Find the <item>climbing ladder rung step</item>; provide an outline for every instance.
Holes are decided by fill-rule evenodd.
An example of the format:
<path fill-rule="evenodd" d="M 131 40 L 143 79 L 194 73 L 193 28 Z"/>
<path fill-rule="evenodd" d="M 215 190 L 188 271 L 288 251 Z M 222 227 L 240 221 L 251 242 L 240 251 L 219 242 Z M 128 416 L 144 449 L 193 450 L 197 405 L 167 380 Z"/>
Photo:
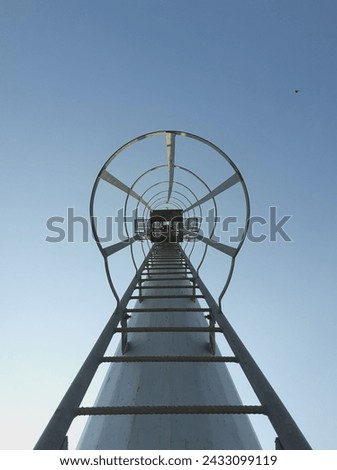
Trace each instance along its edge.
<path fill-rule="evenodd" d="M 181 259 L 171 260 L 173 259 L 168 260 L 154 259 L 149 259 L 148 262 L 148 264 L 162 264 L 166 265 L 179 264 L 186 264 L 186 261 Z"/>
<path fill-rule="evenodd" d="M 192 277 L 154 277 L 151 276 L 150 278 L 142 279 L 142 281 L 164 281 L 181 280 L 185 280 L 194 281 L 194 278 Z M 141 275 L 147 275 L 145 274 L 147 273 L 143 274 Z M 157 274 L 159 274 L 158 272 Z"/>
<path fill-rule="evenodd" d="M 126 406 L 104 407 L 81 407 L 76 410 L 76 415 L 143 415 L 166 414 L 266 414 L 266 411 L 264 407 L 260 405 L 228 405 L 224 406 L 218 405 L 199 405 L 187 406 L 181 405 L 183 406 Z"/>
<path fill-rule="evenodd" d="M 189 332 L 193 333 L 198 332 L 221 332 L 222 330 L 216 327 L 183 327 L 116 327 L 115 332 L 127 333 L 130 332 L 147 332 L 151 333 L 162 332 Z"/>
<path fill-rule="evenodd" d="M 166 267 L 150 265 L 150 266 L 145 267 L 144 269 L 149 270 L 183 270 L 187 269 L 185 267 L 180 265 L 178 266 L 170 267 Z"/>
<path fill-rule="evenodd" d="M 212 310 L 209 308 L 200 307 L 192 308 L 180 307 L 176 306 L 178 307 L 160 307 L 150 308 L 152 307 L 146 308 L 147 307 L 141 308 L 128 308 L 124 310 L 128 313 L 138 313 L 142 312 L 146 313 L 157 312 L 204 312 L 209 312 Z"/>
<path fill-rule="evenodd" d="M 181 295 L 173 294 L 175 295 L 170 295 L 166 294 L 168 295 L 151 295 L 135 296 L 131 296 L 130 298 L 131 300 L 136 299 L 140 299 L 144 300 L 149 299 L 164 299 L 168 298 L 181 299 L 191 299 L 192 297 L 195 298 L 204 298 L 204 296 L 202 295 L 192 295 L 194 294 L 186 295 Z"/>
<path fill-rule="evenodd" d="M 161 270 L 166 270 L 170 271 L 174 270 L 178 270 L 185 269 L 183 270 L 190 269 L 186 266 L 188 265 L 181 265 L 172 266 L 174 265 L 169 266 L 159 265 L 149 264 L 144 267 L 144 270 L 152 269 L 153 271 L 154 269 Z"/>
<path fill-rule="evenodd" d="M 148 260 L 147 264 L 153 264 L 172 265 L 179 265 L 183 264 L 183 265 L 187 264 L 185 260 L 180 259 L 172 260 L 173 259 L 168 260 L 164 259 L 162 260 L 156 259 L 152 259 L 154 260 Z"/>
<path fill-rule="evenodd" d="M 170 259 L 168 260 L 175 259 L 184 259 L 180 254 L 179 252 L 175 254 L 177 255 L 172 256 L 156 255 L 156 254 L 150 257 L 152 258 L 149 259 Z"/>
<path fill-rule="evenodd" d="M 204 362 L 227 363 L 239 363 L 239 359 L 234 356 L 104 356 L 101 362 L 113 363 L 126 362 L 136 363 L 139 362 L 143 363 L 146 362 L 177 362 L 181 363 L 188 362 Z"/>
<path fill-rule="evenodd" d="M 187 271 L 190 275 L 191 273 L 191 271 L 184 268 L 176 269 L 175 267 L 174 270 L 172 269 L 173 272 L 171 273 L 173 274 L 181 274 L 186 272 Z M 170 273 L 168 272 L 167 271 L 167 268 L 144 268 L 144 271 L 165 271 L 163 274 L 167 273 L 168 274 L 172 274 Z M 162 273 L 158 273 L 156 274 L 160 274 Z"/>
<path fill-rule="evenodd" d="M 149 258 L 148 263 L 158 264 L 156 263 L 163 264 L 186 264 L 186 261 L 183 259 L 177 258 L 171 259 L 173 258 L 163 258 L 165 259 L 153 258 L 155 259 L 150 259 Z"/>
<path fill-rule="evenodd" d="M 167 285 L 159 286 L 161 285 L 149 286 L 145 286 L 141 285 L 143 286 L 136 286 L 135 289 L 142 289 L 140 290 L 147 289 L 193 289 L 193 285 L 183 286 L 185 285 Z M 198 288 L 197 285 L 194 287 Z"/>
<path fill-rule="evenodd" d="M 163 260 L 155 259 L 151 260 L 152 259 L 148 260 L 147 264 L 156 264 L 171 265 L 186 264 L 186 261 L 184 260 L 179 260 L 181 259 L 175 260 Z"/>
<path fill-rule="evenodd" d="M 186 264 L 186 262 L 184 259 L 178 258 L 154 258 L 148 260 L 148 263 L 153 263 L 172 264 L 177 264 L 182 263 Z"/>
<path fill-rule="evenodd" d="M 185 260 L 169 261 L 163 260 L 149 260 L 147 264 L 159 264 L 167 266 L 174 265 L 186 265 L 186 264 Z"/>

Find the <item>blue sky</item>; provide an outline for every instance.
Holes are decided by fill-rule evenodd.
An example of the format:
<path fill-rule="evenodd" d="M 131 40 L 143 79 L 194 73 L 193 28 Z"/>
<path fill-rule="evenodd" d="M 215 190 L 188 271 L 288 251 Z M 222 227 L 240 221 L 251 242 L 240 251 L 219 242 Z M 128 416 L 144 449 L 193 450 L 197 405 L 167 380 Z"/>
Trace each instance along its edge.
<path fill-rule="evenodd" d="M 159 129 L 178 129 L 201 135 L 227 152 L 243 173 L 250 193 L 253 214 L 267 217 L 270 206 L 276 206 L 280 215 L 293 215 L 287 226 L 292 242 L 245 243 L 225 303 L 225 312 L 314 448 L 337 449 L 336 374 L 336 235 L 337 65 L 336 1 L 330 0 L 231 0 L 155 0 L 65 1 L 1 0 L 0 5 L 1 54 L 0 85 L 1 100 L 0 127 L 1 228 L 1 342 L 2 449 L 31 449 L 111 312 L 114 304 L 105 277 L 101 257 L 93 241 L 82 243 L 78 232 L 73 243 L 46 243 L 48 217 L 66 215 L 68 206 L 86 218 L 92 184 L 105 159 L 125 142 L 141 134 Z M 120 273 L 125 283 L 129 274 L 126 266 Z"/>

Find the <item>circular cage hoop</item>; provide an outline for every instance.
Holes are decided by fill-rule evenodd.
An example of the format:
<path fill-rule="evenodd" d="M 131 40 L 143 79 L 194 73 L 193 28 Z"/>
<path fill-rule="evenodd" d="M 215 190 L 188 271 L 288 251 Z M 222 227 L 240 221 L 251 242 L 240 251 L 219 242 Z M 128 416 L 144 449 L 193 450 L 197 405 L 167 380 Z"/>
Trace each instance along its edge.
<path fill-rule="evenodd" d="M 194 176 L 207 188 L 209 193 L 187 206 L 181 203 L 180 209 L 187 213 L 193 209 L 197 208 L 202 212 L 201 205 L 212 200 L 217 211 L 215 197 L 238 183 L 240 184 L 244 195 L 245 213 L 245 222 L 241 237 L 236 247 L 218 247 L 212 239 L 215 225 L 209 239 L 202 238 L 206 245 L 205 250 L 197 270 L 198 271 L 205 258 L 208 246 L 218 249 L 231 257 L 231 265 L 224 288 L 220 295 L 219 300 L 223 297 L 232 276 L 235 259 L 246 237 L 249 225 L 250 213 L 250 202 L 247 187 L 240 172 L 235 164 L 228 155 L 213 143 L 197 135 L 188 132 L 175 130 L 161 130 L 144 134 L 133 139 L 122 146 L 111 155 L 104 164 L 98 174 L 94 183 L 90 200 L 90 218 L 93 236 L 104 258 L 109 284 L 113 286 L 108 267 L 107 257 L 115 251 L 104 249 L 97 233 L 96 218 L 94 212 L 96 194 L 99 183 L 103 180 L 111 184 L 125 193 L 124 211 L 126 210 L 130 197 L 138 199 L 137 210 L 141 203 L 143 207 L 143 214 L 148 213 L 156 206 L 156 200 L 154 195 L 148 202 L 144 198 L 146 193 L 153 187 L 164 182 L 161 181 L 151 185 L 139 195 L 136 191 L 137 182 L 152 171 L 166 167 L 169 173 L 167 182 L 168 186 L 168 194 L 167 203 L 177 191 L 173 189 L 174 184 L 183 184 L 175 178 L 174 174 L 177 169 L 184 170 Z M 166 140 L 167 164 L 152 167 L 135 178 L 131 186 L 129 187 L 109 173 L 107 169 L 114 159 L 122 154 L 124 150 L 144 140 L 158 136 L 164 136 Z M 190 169 L 175 163 L 175 140 L 177 136 L 193 140 L 205 145 L 216 153 L 228 163 L 232 170 L 232 175 L 212 190 L 202 178 Z M 136 268 L 133 254 L 132 246 L 133 239 L 131 238 L 131 254 Z M 176 199 L 170 204 L 174 207 L 179 205 Z M 152 206 L 147 203 L 154 199 Z M 195 196 L 194 191 L 189 191 Z"/>

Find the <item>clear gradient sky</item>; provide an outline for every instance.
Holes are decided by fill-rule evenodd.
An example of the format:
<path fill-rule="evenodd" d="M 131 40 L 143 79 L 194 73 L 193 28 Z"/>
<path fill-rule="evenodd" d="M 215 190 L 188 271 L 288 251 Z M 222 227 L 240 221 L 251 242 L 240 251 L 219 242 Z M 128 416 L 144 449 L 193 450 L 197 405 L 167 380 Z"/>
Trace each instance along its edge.
<path fill-rule="evenodd" d="M 292 242 L 245 243 L 224 305 L 227 316 L 315 449 L 337 449 L 337 373 L 336 268 L 337 70 L 337 4 L 335 0 L 21 0 L 0 0 L 1 67 L 0 72 L 1 113 L 0 137 L 1 249 L 1 440 L 1 449 L 31 449 L 115 306 L 105 278 L 101 256 L 93 242 L 83 243 L 78 233 L 73 243 L 47 243 L 46 220 L 53 216 L 66 217 L 68 206 L 86 218 L 92 184 L 105 159 L 123 143 L 143 133 L 161 129 L 178 129 L 201 135 L 226 151 L 242 171 L 250 192 L 253 215 L 267 216 L 270 206 L 276 206 L 280 215 L 293 215 L 287 226 Z M 121 278 L 128 278 L 128 269 L 120 271 Z"/>

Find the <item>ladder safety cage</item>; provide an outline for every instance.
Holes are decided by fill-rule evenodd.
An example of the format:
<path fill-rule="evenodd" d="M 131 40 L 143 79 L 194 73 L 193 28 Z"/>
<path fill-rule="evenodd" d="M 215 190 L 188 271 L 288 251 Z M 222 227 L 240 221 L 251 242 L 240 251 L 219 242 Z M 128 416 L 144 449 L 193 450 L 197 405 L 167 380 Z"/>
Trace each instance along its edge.
<path fill-rule="evenodd" d="M 180 131 L 158 131 L 135 138 L 116 151 L 103 166 L 95 181 L 90 202 L 90 212 L 93 235 L 103 256 L 110 286 L 117 300 L 116 308 L 59 405 L 34 449 L 65 449 L 69 427 L 78 415 L 100 415 L 217 414 L 221 415 L 242 414 L 262 414 L 268 418 L 276 433 L 276 444 L 278 449 L 311 449 L 310 445 L 225 316 L 221 308 L 221 300 L 227 288 L 233 273 L 235 258 L 240 250 L 248 229 L 250 210 L 248 192 L 241 174 L 230 158 L 214 144 L 198 136 Z M 82 401 L 101 363 L 120 363 L 131 364 L 152 363 L 235 364 L 242 369 L 259 402 L 258 405 L 219 404 L 205 403 L 186 405 L 142 405 L 81 407 Z M 128 234 L 126 239 L 104 248 L 97 234 L 95 211 L 95 197 L 97 189 L 102 181 L 115 187 L 125 194 L 125 216 L 130 204 L 130 199 L 135 200 L 137 216 L 133 218 L 134 233 Z M 201 233 L 203 204 L 211 203 L 217 212 L 215 197 L 239 184 L 244 195 L 246 220 L 241 238 L 235 247 L 213 240 L 215 221 L 208 238 Z M 130 147 L 152 137 L 163 138 L 166 160 L 166 165 L 158 165 L 141 174 L 130 186 L 114 176 L 110 169 L 112 161 Z M 213 189 L 191 170 L 178 166 L 180 139 L 188 139 L 207 146 L 223 159 L 230 169 L 231 175 Z M 208 349 L 203 355 L 171 354 L 140 354 L 129 348 L 129 335 L 149 334 L 154 335 L 189 335 L 204 334 Z M 215 300 L 200 276 L 199 269 L 210 247 L 230 257 L 230 270 L 219 299 Z M 106 259 L 126 248 L 131 253 L 135 271 L 129 286 L 121 297 L 117 297 Z M 169 319 L 171 315 L 184 318 L 203 315 L 201 326 L 168 323 L 136 326 L 130 320 L 143 316 Z M 167 170 L 167 181 L 156 183 L 150 182 L 147 188 L 137 186 L 157 170 L 162 171 L 165 166 Z M 121 335 L 121 354 L 110 356 L 105 354 L 115 334 Z M 222 335 L 232 351 L 232 355 L 222 355 L 217 348 L 215 335 Z M 202 241 L 201 260 L 197 269 L 191 259 L 195 244 Z M 200 186 L 208 188 L 207 194 L 199 196 L 188 188 L 194 178 Z M 161 184 L 166 184 L 165 197 L 162 202 L 156 202 L 157 193 L 150 195 Z M 138 266 L 135 260 L 134 250 L 137 245 L 141 248 L 144 258 Z M 185 195 L 190 204 L 181 203 L 181 190 Z M 178 179 L 183 174 L 188 176 L 186 184 Z M 151 302 L 158 300 L 153 308 Z M 186 306 L 187 299 L 192 302 Z M 171 303 L 165 304 L 167 298 Z"/>

